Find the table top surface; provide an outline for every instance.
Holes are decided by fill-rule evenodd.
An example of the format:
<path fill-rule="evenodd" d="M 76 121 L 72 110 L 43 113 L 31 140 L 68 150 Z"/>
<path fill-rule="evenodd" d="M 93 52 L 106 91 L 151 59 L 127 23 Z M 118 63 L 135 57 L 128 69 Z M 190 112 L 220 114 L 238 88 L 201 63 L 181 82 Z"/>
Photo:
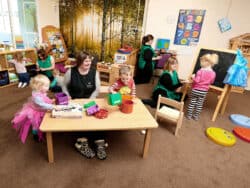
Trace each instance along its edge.
<path fill-rule="evenodd" d="M 100 99 L 82 99 L 72 100 L 72 102 L 81 104 L 82 105 L 91 101 L 95 101 L 97 105 L 101 108 L 108 110 L 108 117 L 104 119 L 99 119 L 93 116 L 88 116 L 84 110 L 82 118 L 51 118 L 51 112 L 46 113 L 39 129 L 44 132 L 55 132 L 78 131 L 90 131 L 113 130 L 129 130 L 136 129 L 134 130 L 144 129 L 148 129 L 157 128 L 158 126 L 156 121 L 141 101 L 140 99 L 135 99 L 134 102 L 133 109 L 132 113 L 128 114 L 123 113 L 119 110 L 119 106 L 112 106 L 108 104 L 106 98 Z"/>

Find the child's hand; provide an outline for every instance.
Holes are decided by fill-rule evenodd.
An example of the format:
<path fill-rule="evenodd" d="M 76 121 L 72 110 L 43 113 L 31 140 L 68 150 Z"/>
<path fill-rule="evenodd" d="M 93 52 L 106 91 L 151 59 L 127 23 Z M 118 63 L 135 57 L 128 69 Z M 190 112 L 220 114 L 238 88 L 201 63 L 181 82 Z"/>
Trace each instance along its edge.
<path fill-rule="evenodd" d="M 56 105 L 55 104 L 54 109 L 58 111 L 63 110 L 63 107 L 61 106 Z"/>
<path fill-rule="evenodd" d="M 194 79 L 195 78 L 195 74 L 192 74 L 191 79 Z"/>
<path fill-rule="evenodd" d="M 56 100 L 57 99 L 50 99 L 52 100 L 52 104 L 55 104 Z"/>

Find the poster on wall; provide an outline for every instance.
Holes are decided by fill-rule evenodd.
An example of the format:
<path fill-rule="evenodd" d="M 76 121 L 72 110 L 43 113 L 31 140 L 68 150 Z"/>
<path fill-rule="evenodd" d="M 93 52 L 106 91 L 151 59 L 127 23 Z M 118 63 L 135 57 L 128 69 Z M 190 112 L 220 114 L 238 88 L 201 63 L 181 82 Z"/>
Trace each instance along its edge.
<path fill-rule="evenodd" d="M 222 33 L 231 29 L 231 24 L 229 20 L 227 19 L 229 18 L 223 18 L 218 21 L 218 25 L 220 29 L 220 30 Z"/>
<path fill-rule="evenodd" d="M 165 39 L 159 38 L 158 40 L 157 38 L 156 47 L 157 50 L 163 49 L 168 50 L 169 48 L 170 43 L 170 39 Z"/>
<path fill-rule="evenodd" d="M 193 45 L 197 45 L 199 38 L 203 22 L 206 10 L 186 10 L 182 9 L 179 11 L 179 15 L 176 30 L 174 42 L 174 44 L 179 45 L 188 45 L 186 46 Z"/>

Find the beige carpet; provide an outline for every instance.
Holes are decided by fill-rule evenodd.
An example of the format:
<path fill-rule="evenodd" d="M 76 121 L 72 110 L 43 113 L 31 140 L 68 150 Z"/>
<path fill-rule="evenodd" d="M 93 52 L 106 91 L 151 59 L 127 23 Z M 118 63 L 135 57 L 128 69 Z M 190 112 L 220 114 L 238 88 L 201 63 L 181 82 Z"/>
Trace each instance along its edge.
<path fill-rule="evenodd" d="M 189 121 L 184 119 L 183 125 L 178 138 L 173 135 L 174 128 L 171 124 L 165 123 L 161 123 L 158 129 L 153 131 L 149 154 L 147 159 L 142 159 L 141 154 L 143 142 L 143 137 L 139 131 L 121 132 L 107 132 L 107 140 L 109 144 L 108 153 L 108 157 L 104 162 L 96 159 L 86 159 L 77 152 L 75 150 L 73 146 L 76 138 L 82 134 L 78 133 L 58 133 L 54 135 L 54 145 L 55 163 L 50 165 L 47 161 L 46 143 L 38 143 L 34 142 L 32 136 L 28 137 L 26 144 L 22 144 L 17 137 L 17 133 L 11 127 L 11 120 L 14 114 L 22 105 L 30 95 L 30 88 L 20 89 L 13 86 L 8 88 L 0 89 L 0 188 L 68 188 L 80 187 L 135 188 L 139 187 L 150 188 L 172 188 L 170 187 L 179 188 L 210 188 L 214 187 L 223 188 L 246 188 L 250 187 L 250 144 L 239 139 L 234 147 L 226 147 L 215 144 L 205 136 L 205 128 L 212 126 L 222 127 L 230 131 L 235 125 L 228 120 L 228 116 L 233 113 L 238 113 L 250 116 L 249 106 L 250 104 L 250 91 L 243 94 L 231 94 L 226 112 L 223 116 L 219 116 L 215 123 L 210 121 L 217 101 L 217 96 L 211 92 L 208 96 L 201 117 L 199 121 Z M 142 98 L 148 98 L 152 90 L 153 84 L 138 85 L 137 90 L 138 96 Z M 153 115 L 154 110 L 147 106 L 150 111 Z"/>

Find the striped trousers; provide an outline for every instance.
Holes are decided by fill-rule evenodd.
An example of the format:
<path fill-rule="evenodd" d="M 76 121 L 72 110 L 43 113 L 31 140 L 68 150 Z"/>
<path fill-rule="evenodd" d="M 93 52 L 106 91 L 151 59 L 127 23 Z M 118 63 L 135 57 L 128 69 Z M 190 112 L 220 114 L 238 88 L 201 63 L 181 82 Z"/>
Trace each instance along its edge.
<path fill-rule="evenodd" d="M 191 93 L 191 97 L 190 102 L 188 106 L 187 113 L 187 118 L 190 119 L 191 119 L 192 116 L 195 120 L 198 120 L 198 118 L 202 110 L 204 101 L 207 93 L 207 91 L 195 90 L 194 88 Z"/>

